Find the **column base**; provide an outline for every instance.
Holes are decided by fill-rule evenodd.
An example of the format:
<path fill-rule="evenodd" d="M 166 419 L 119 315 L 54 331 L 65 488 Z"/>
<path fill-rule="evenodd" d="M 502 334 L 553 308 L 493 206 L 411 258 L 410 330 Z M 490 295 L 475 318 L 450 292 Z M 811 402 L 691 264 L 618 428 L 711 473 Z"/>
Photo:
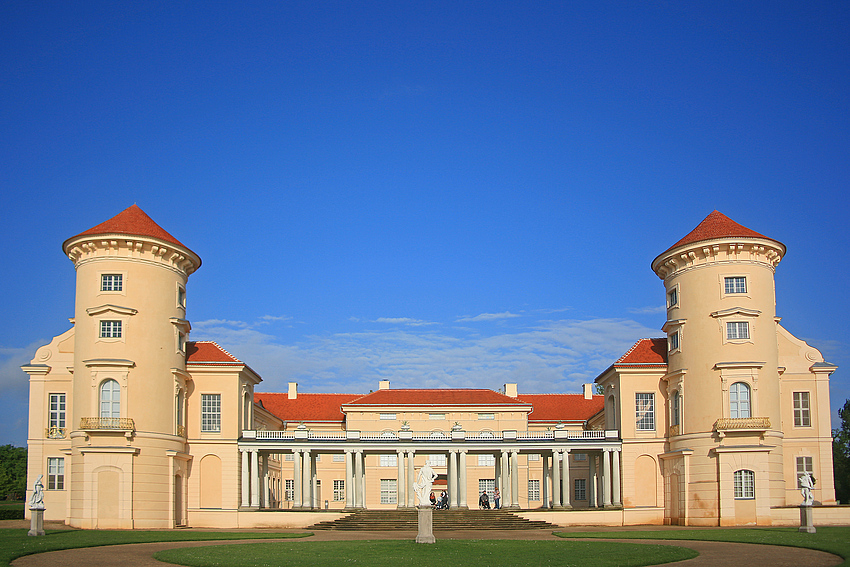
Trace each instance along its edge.
<path fill-rule="evenodd" d="M 43 526 L 43 521 L 44 509 L 31 509 L 31 528 L 28 532 L 27 536 L 44 536 L 45 532 Z"/>
<path fill-rule="evenodd" d="M 436 540 L 433 534 L 432 523 L 432 518 L 433 510 L 431 506 L 417 506 L 418 514 L 418 533 L 415 539 L 416 543 L 434 544 Z"/>
<path fill-rule="evenodd" d="M 603 507 L 603 509 L 610 510 L 616 509 L 620 509 L 622 507 L 612 504 L 605 504 Z"/>
<path fill-rule="evenodd" d="M 515 510 L 521 510 L 522 508 L 518 505 L 514 505 L 512 506 L 503 506 L 502 509 Z"/>

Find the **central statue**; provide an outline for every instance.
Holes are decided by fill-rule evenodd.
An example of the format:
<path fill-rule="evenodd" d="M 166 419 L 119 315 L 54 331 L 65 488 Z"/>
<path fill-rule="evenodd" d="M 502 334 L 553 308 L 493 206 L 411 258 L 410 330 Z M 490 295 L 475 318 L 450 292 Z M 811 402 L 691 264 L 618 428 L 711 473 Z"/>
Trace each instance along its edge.
<path fill-rule="evenodd" d="M 433 483 L 438 476 L 427 461 L 426 463 L 420 470 L 413 487 L 419 501 L 419 506 L 430 506 L 430 495 Z"/>

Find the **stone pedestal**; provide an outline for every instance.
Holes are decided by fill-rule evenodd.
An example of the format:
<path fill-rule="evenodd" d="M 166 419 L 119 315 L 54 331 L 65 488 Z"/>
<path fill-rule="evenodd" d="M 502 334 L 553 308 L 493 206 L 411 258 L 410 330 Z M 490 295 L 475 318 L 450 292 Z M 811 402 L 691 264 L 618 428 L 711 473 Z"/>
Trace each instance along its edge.
<path fill-rule="evenodd" d="M 43 521 L 44 509 L 31 509 L 31 527 L 28 532 L 28 536 L 44 536 L 45 532 L 43 526 Z"/>
<path fill-rule="evenodd" d="M 816 533 L 816 529 L 813 525 L 813 511 L 812 506 L 804 505 L 800 505 L 800 523 L 799 532 L 812 533 Z"/>
<path fill-rule="evenodd" d="M 432 518 L 433 508 L 430 506 L 417 506 L 418 514 L 418 533 L 415 540 L 416 543 L 435 543 L 435 538 L 433 534 L 432 523 Z"/>

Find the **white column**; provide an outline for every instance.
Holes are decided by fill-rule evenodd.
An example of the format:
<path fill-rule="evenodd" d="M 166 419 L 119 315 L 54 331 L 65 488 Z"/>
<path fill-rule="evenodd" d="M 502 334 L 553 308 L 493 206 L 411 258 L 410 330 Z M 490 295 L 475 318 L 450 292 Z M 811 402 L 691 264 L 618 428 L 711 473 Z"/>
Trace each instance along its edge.
<path fill-rule="evenodd" d="M 415 482 L 414 471 L 414 464 L 415 452 L 411 450 L 407 452 L 407 485 L 408 507 L 414 507 L 415 503 L 414 501 L 415 495 L 413 488 L 413 483 Z"/>
<path fill-rule="evenodd" d="M 270 494 L 269 471 L 268 462 L 269 458 L 269 454 L 259 457 L 262 459 L 261 472 L 261 480 L 262 486 L 260 506 L 267 508 L 270 508 Z"/>
<path fill-rule="evenodd" d="M 259 507 L 259 477 L 260 473 L 258 463 L 258 451 L 252 449 L 251 454 L 251 488 L 250 486 L 251 494 L 251 506 L 257 508 Z"/>
<path fill-rule="evenodd" d="M 510 464 L 511 486 L 511 508 L 519 508 L 519 489 L 518 458 L 518 454 L 516 450 L 510 452 Z"/>
<path fill-rule="evenodd" d="M 297 449 L 293 449 L 293 476 L 294 480 L 293 487 L 293 508 L 297 509 L 303 507 L 303 490 L 302 486 L 303 482 L 302 475 L 302 451 Z"/>
<path fill-rule="evenodd" d="M 247 450 L 243 449 L 240 449 L 241 463 L 241 507 L 248 507 L 250 504 L 250 484 L 249 464 Z"/>
<path fill-rule="evenodd" d="M 553 501 L 553 507 L 557 509 L 561 507 L 561 490 L 560 471 L 561 469 L 559 461 L 560 454 L 560 450 L 553 450 L 552 455 L 552 483 L 553 487 L 552 491 Z"/>
<path fill-rule="evenodd" d="M 398 478 L 397 483 L 397 488 L 398 492 L 397 499 L 397 508 L 404 508 L 406 504 L 405 494 L 406 482 L 405 476 L 404 453 L 402 450 L 397 450 L 397 474 Z"/>
<path fill-rule="evenodd" d="M 502 475 L 501 468 L 501 454 L 497 453 L 494 457 L 494 471 L 495 487 L 497 487 L 502 495 L 504 494 L 504 490 L 502 488 L 502 484 L 501 479 Z"/>
<path fill-rule="evenodd" d="M 567 449 L 562 452 L 562 503 L 564 508 L 571 509 L 572 507 L 570 501 L 571 487 L 571 483 L 569 467 L 569 461 L 570 449 Z"/>
<path fill-rule="evenodd" d="M 607 449 L 603 451 L 603 466 L 602 483 L 603 507 L 608 508 L 612 507 L 610 484 L 611 474 L 611 467 L 610 450 Z"/>
<path fill-rule="evenodd" d="M 549 457 L 544 452 L 541 456 L 543 472 L 542 485 L 543 508 L 549 509 L 552 504 L 550 504 L 549 475 Z"/>
<path fill-rule="evenodd" d="M 612 478 L 613 500 L 613 506 L 622 506 L 621 495 L 620 449 L 617 449 L 612 452 L 613 461 L 612 466 Z"/>
<path fill-rule="evenodd" d="M 317 467 L 318 453 L 314 451 L 311 455 L 311 507 L 315 509 L 322 509 L 322 503 L 318 501 L 319 496 L 317 478 Z"/>
<path fill-rule="evenodd" d="M 588 478 L 586 488 L 587 490 L 588 506 L 592 508 L 597 507 L 596 494 L 596 457 L 594 453 L 587 453 L 588 465 Z"/>
<path fill-rule="evenodd" d="M 363 455 L 361 450 L 355 451 L 355 479 L 354 483 L 355 493 L 355 508 L 364 508 L 363 479 Z"/>
<path fill-rule="evenodd" d="M 467 481 L 467 450 L 460 450 L 459 453 L 459 508 L 463 509 L 467 509 L 467 494 L 468 490 Z"/>
<path fill-rule="evenodd" d="M 512 501 L 510 486 L 511 486 L 510 479 L 510 471 L 508 455 L 507 451 L 502 450 L 500 455 L 501 469 L 501 475 L 500 479 L 502 484 L 501 488 L 503 508 L 509 508 Z"/>
<path fill-rule="evenodd" d="M 452 449 L 449 453 L 448 473 L 448 477 L 450 508 L 455 509 L 458 505 L 458 477 L 457 454 L 457 450 Z"/>
<path fill-rule="evenodd" d="M 309 449 L 304 449 L 302 456 L 302 507 L 308 509 L 312 508 L 312 457 Z"/>
<path fill-rule="evenodd" d="M 354 492 L 353 471 L 352 454 L 351 450 L 347 449 L 345 451 L 345 492 L 346 502 L 345 506 L 348 510 L 354 507 Z"/>

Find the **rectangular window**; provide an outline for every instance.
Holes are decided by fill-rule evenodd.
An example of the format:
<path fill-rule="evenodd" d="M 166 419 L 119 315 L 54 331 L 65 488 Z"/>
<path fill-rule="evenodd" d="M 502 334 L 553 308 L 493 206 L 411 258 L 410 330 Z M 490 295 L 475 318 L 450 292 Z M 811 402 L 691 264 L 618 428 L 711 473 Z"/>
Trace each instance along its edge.
<path fill-rule="evenodd" d="M 429 420 L 445 420 L 446 418 L 445 413 L 429 413 Z"/>
<path fill-rule="evenodd" d="M 48 464 L 47 487 L 48 490 L 64 490 L 64 458 L 47 458 Z"/>
<path fill-rule="evenodd" d="M 540 480 L 534 479 L 528 479 L 528 501 L 540 501 Z"/>
<path fill-rule="evenodd" d="M 679 349 L 679 332 L 677 331 L 668 336 L 668 350 L 671 352 Z"/>
<path fill-rule="evenodd" d="M 726 322 L 727 340 L 750 339 L 748 322 L 739 322 Z"/>
<path fill-rule="evenodd" d="M 202 423 L 201 432 L 220 432 L 221 420 L 221 394 L 201 394 L 201 415 Z"/>
<path fill-rule="evenodd" d="M 585 453 L 577 453 L 573 454 L 573 460 L 576 461 L 586 461 L 587 459 L 587 454 Z"/>
<path fill-rule="evenodd" d="M 478 416 L 478 420 L 494 420 L 495 418 L 495 414 L 493 413 L 479 413 Z"/>
<path fill-rule="evenodd" d="M 123 288 L 123 274 L 102 274 L 101 279 L 101 291 L 121 292 Z"/>
<path fill-rule="evenodd" d="M 118 320 L 102 320 L 100 323 L 100 338 L 122 338 L 122 321 Z"/>
<path fill-rule="evenodd" d="M 495 456 L 492 454 L 478 454 L 478 466 L 495 466 Z"/>
<path fill-rule="evenodd" d="M 529 461 L 540 461 L 540 454 L 528 454 L 527 459 Z"/>
<path fill-rule="evenodd" d="M 479 497 L 482 492 L 486 492 L 489 500 L 491 504 L 491 507 L 495 505 L 494 497 L 495 485 L 495 479 L 479 479 L 479 486 L 478 493 Z"/>
<path fill-rule="evenodd" d="M 333 457 L 332 461 L 335 462 L 345 462 L 345 455 L 343 454 L 334 454 Z"/>
<path fill-rule="evenodd" d="M 333 501 L 344 501 L 345 499 L 344 480 L 333 480 Z"/>
<path fill-rule="evenodd" d="M 809 456 L 802 457 L 796 457 L 796 468 L 797 476 L 799 477 L 808 472 L 808 473 L 813 474 L 813 458 Z"/>
<path fill-rule="evenodd" d="M 49 395 L 49 417 L 48 426 L 51 428 L 65 428 L 66 395 L 65 393 L 57 393 Z"/>
<path fill-rule="evenodd" d="M 734 276 L 736 277 L 725 277 L 724 282 L 725 294 L 743 294 L 747 293 L 746 277 Z"/>
<path fill-rule="evenodd" d="M 583 478 L 574 479 L 574 500 L 578 501 L 581 500 L 587 500 L 586 487 L 587 480 Z"/>
<path fill-rule="evenodd" d="M 177 295 L 177 302 L 179 307 L 186 308 L 186 294 L 185 290 L 182 286 L 178 286 Z"/>
<path fill-rule="evenodd" d="M 654 393 L 635 393 L 636 405 L 636 429 L 646 431 L 655 431 L 654 408 Z"/>
<path fill-rule="evenodd" d="M 294 454 L 290 453 L 286 453 L 284 456 L 284 461 L 294 461 Z"/>
<path fill-rule="evenodd" d="M 380 416 L 380 420 L 395 420 L 396 418 L 396 414 L 394 413 L 381 413 Z"/>
<path fill-rule="evenodd" d="M 678 305 L 678 292 L 677 288 L 674 288 L 669 291 L 667 295 L 668 301 L 668 308 L 674 307 Z"/>
<path fill-rule="evenodd" d="M 290 501 L 294 500 L 294 479 L 285 479 L 285 500 Z"/>
<path fill-rule="evenodd" d="M 397 479 L 380 479 L 380 504 L 393 504 L 397 503 Z"/>
<path fill-rule="evenodd" d="M 740 470 L 734 472 L 734 499 L 754 499 L 754 471 L 748 470 Z"/>
<path fill-rule="evenodd" d="M 811 427 L 810 408 L 810 392 L 793 392 L 794 416 L 794 425 L 798 427 Z"/>
<path fill-rule="evenodd" d="M 379 466 L 384 467 L 396 467 L 398 463 L 397 462 L 397 454 L 380 454 L 379 457 Z"/>
<path fill-rule="evenodd" d="M 434 455 L 429 455 L 427 459 L 428 464 L 432 466 L 445 467 L 446 465 L 446 454 L 436 454 Z"/>

